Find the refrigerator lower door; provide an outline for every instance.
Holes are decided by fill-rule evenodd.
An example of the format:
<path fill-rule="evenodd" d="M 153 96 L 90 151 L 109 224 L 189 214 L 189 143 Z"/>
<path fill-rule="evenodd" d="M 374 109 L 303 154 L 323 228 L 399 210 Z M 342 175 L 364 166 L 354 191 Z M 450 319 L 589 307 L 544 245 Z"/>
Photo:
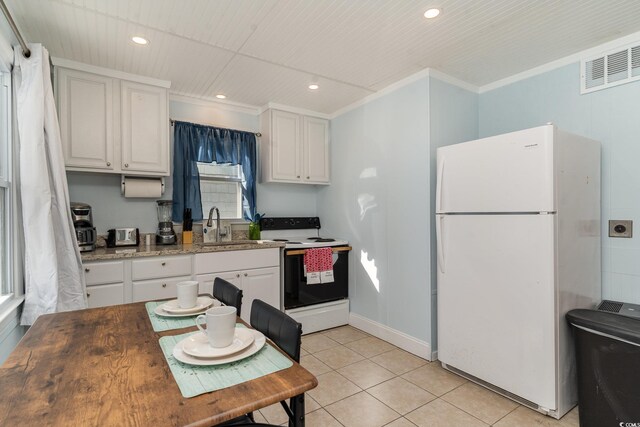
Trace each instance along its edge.
<path fill-rule="evenodd" d="M 438 357 L 442 362 L 550 410 L 556 410 L 555 336 L 554 243 L 555 215 L 437 215 L 438 261 L 437 269 L 438 291 Z"/>

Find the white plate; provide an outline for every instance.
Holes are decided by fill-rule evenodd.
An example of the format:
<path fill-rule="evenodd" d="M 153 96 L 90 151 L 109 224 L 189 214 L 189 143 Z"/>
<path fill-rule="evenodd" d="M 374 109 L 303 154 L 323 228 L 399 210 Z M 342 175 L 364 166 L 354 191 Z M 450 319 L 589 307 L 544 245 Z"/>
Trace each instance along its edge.
<path fill-rule="evenodd" d="M 254 341 L 252 345 L 240 352 L 228 356 L 208 359 L 203 359 L 191 356 L 185 353 L 179 343 L 174 347 L 173 354 L 174 358 L 183 363 L 191 365 L 202 366 L 208 366 L 219 365 L 233 362 L 244 359 L 258 352 L 265 344 L 266 340 L 264 335 L 260 332 L 256 330 L 250 330 L 254 335 Z"/>
<path fill-rule="evenodd" d="M 219 301 L 215 300 L 211 306 L 207 307 L 198 311 L 192 313 L 178 314 L 172 314 L 165 311 L 161 308 L 163 306 L 158 306 L 154 309 L 154 313 L 159 316 L 162 317 L 176 318 L 181 317 L 192 317 L 200 314 L 204 314 L 210 307 L 214 306 L 218 306 L 223 305 Z"/>
<path fill-rule="evenodd" d="M 163 310 L 168 313 L 173 314 L 188 314 L 203 310 L 207 308 L 213 304 L 216 300 L 206 296 L 202 296 L 197 298 L 196 306 L 188 308 L 181 308 L 178 304 L 177 299 L 169 301 L 159 307 Z"/>
<path fill-rule="evenodd" d="M 254 334 L 248 328 L 236 328 L 233 343 L 227 347 L 219 348 L 212 347 L 209 342 L 208 338 L 205 334 L 201 332 L 190 336 L 181 341 L 177 345 L 182 347 L 183 352 L 191 356 L 202 358 L 214 358 L 228 356 L 243 350 L 253 343 L 254 339 Z"/>

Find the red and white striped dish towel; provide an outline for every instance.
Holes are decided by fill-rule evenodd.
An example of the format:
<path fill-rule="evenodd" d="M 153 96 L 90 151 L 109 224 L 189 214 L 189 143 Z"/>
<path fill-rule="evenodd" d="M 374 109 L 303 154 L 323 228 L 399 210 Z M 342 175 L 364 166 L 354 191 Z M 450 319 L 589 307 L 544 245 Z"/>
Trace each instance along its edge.
<path fill-rule="evenodd" d="M 304 263 L 307 280 L 307 284 L 312 284 L 329 283 L 334 282 L 332 248 L 315 248 L 306 250 L 304 257 Z"/>

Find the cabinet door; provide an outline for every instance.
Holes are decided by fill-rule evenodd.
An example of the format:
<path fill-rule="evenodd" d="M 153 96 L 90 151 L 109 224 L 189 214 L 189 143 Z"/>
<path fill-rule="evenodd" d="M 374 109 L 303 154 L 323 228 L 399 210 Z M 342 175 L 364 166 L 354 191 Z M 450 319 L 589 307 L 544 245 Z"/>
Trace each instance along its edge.
<path fill-rule="evenodd" d="M 93 286 L 88 286 L 86 291 L 88 306 L 90 308 L 102 307 L 120 304 L 124 303 L 124 283 L 117 283 L 115 284 Z"/>
<path fill-rule="evenodd" d="M 120 283 L 124 281 L 124 261 L 102 261 L 104 262 L 83 263 L 85 279 L 87 286 L 115 283 Z"/>
<path fill-rule="evenodd" d="M 272 177 L 274 180 L 294 182 L 301 180 L 301 147 L 300 142 L 301 138 L 300 121 L 300 115 L 281 111 L 272 110 L 272 132 L 271 136 L 272 156 Z"/>
<path fill-rule="evenodd" d="M 250 316 L 251 306 L 254 299 L 260 299 L 276 308 L 280 309 L 280 269 L 277 267 L 271 267 L 261 269 L 247 270 L 241 273 L 243 295 L 242 306 L 242 311 L 241 318 L 247 322 L 250 322 Z"/>
<path fill-rule="evenodd" d="M 58 68 L 58 105 L 61 135 L 66 166 L 72 169 L 77 168 L 90 170 L 94 169 L 106 171 L 114 169 L 113 157 L 114 153 L 113 112 L 113 82 L 111 78 L 69 69 Z"/>
<path fill-rule="evenodd" d="M 310 183 L 329 183 L 329 125 L 327 120 L 323 119 L 305 116 L 303 119 L 303 181 Z"/>
<path fill-rule="evenodd" d="M 169 171 L 169 120 L 167 110 L 167 90 L 164 88 L 126 81 L 121 81 L 121 122 L 122 168 L 123 173 L 132 172 L 150 172 L 168 175 Z"/>
<path fill-rule="evenodd" d="M 225 273 L 221 273 L 201 274 L 195 276 L 195 280 L 199 282 L 199 292 L 208 294 L 213 295 L 213 287 L 214 281 L 216 277 L 220 277 L 232 283 L 239 288 L 241 287 L 240 272 L 227 272 Z"/>

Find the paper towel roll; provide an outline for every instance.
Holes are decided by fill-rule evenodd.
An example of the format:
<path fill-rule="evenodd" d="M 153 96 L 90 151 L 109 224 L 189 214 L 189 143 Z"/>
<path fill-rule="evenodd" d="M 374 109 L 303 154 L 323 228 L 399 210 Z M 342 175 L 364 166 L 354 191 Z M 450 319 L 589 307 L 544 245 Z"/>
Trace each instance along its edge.
<path fill-rule="evenodd" d="M 124 193 L 125 198 L 159 198 L 162 194 L 162 178 L 148 178 L 128 177 L 124 177 L 123 181 Z"/>

